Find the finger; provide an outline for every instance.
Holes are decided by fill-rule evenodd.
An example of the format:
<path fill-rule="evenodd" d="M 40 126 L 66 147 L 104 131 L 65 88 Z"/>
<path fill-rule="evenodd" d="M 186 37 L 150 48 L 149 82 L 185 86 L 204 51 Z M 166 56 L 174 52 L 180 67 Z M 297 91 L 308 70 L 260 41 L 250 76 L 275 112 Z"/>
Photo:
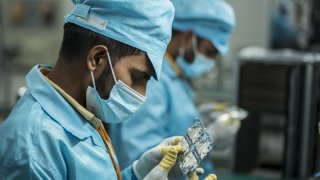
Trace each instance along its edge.
<path fill-rule="evenodd" d="M 160 153 L 163 157 L 164 156 L 170 151 L 170 148 L 174 148 L 177 153 L 177 154 L 183 152 L 184 150 L 182 146 L 178 145 L 174 146 L 164 146 L 160 148 Z"/>
<path fill-rule="evenodd" d="M 172 140 L 171 145 L 177 145 L 182 141 L 183 137 L 181 136 L 175 136 L 173 142 Z"/>
<path fill-rule="evenodd" d="M 217 180 L 217 176 L 214 174 L 210 174 L 204 179 L 207 180 Z"/>
<path fill-rule="evenodd" d="M 160 149 L 160 153 L 162 156 L 166 156 L 164 155 L 167 154 L 172 146 L 163 146 L 165 147 L 161 147 Z"/>
<path fill-rule="evenodd" d="M 159 164 L 159 165 L 164 171 L 169 172 L 172 168 L 176 162 L 177 158 L 179 152 L 181 152 L 182 148 L 181 146 L 170 146 L 168 151 L 163 158 Z M 163 148 L 166 150 L 167 150 L 167 148 Z"/>
<path fill-rule="evenodd" d="M 184 152 L 184 148 L 183 147 L 179 145 L 176 145 L 172 147 L 176 147 L 175 148 L 178 153 L 180 153 Z"/>
<path fill-rule="evenodd" d="M 240 121 L 236 121 L 235 120 L 234 125 L 239 128 L 241 126 L 241 122 Z"/>
<path fill-rule="evenodd" d="M 188 177 L 189 179 L 190 180 L 199 180 L 199 177 L 198 177 L 196 172 L 194 172 Z"/>
<path fill-rule="evenodd" d="M 183 136 L 174 136 L 169 138 L 168 138 L 163 141 L 160 145 L 165 146 L 178 145 L 178 143 L 182 140 Z"/>
<path fill-rule="evenodd" d="M 196 169 L 196 173 L 197 175 L 201 175 L 204 174 L 204 169 L 200 167 Z"/>

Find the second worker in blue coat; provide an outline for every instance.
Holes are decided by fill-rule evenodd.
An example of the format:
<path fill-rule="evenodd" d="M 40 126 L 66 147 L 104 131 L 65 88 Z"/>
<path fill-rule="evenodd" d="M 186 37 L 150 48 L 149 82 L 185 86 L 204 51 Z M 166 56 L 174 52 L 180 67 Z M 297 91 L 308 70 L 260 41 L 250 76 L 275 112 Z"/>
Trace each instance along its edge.
<path fill-rule="evenodd" d="M 172 0 L 176 10 L 173 26 L 173 36 L 167 50 L 163 64 L 161 77 L 159 83 L 152 81 L 148 82 L 147 94 L 148 98 L 141 110 L 136 113 L 134 117 L 127 121 L 120 124 L 114 124 L 110 126 L 111 135 L 121 166 L 126 167 L 141 156 L 146 150 L 158 144 L 165 138 L 175 135 L 185 135 L 187 129 L 198 115 L 198 111 L 194 102 L 194 98 L 193 91 L 188 82 L 189 79 L 198 77 L 210 71 L 215 65 L 215 60 L 219 56 L 225 56 L 228 50 L 229 44 L 229 39 L 235 25 L 235 17 L 233 9 L 229 4 L 222 0 Z M 211 172 L 213 168 L 210 162 L 206 161 L 207 163 L 202 164 L 205 170 Z"/>

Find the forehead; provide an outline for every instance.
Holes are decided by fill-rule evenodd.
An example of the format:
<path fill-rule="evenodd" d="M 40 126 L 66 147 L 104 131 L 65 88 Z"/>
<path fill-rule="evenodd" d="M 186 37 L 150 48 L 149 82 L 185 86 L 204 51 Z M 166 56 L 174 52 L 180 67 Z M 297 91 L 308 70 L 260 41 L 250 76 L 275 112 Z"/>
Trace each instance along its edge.
<path fill-rule="evenodd" d="M 137 70 L 145 72 L 149 74 L 153 74 L 154 72 L 152 65 L 150 61 L 145 53 L 142 53 L 140 54 L 129 56 L 124 57 L 119 59 L 120 60 L 116 62 L 116 66 L 120 66 L 124 68 L 134 68 Z"/>

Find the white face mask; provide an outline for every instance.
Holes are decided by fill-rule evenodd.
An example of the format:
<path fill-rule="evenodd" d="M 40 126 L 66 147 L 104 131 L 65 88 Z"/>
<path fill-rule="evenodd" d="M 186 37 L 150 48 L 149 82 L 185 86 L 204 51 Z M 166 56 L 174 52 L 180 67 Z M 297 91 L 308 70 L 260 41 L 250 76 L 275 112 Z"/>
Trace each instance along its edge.
<path fill-rule="evenodd" d="M 108 52 L 108 59 L 115 84 L 113 87 L 107 100 L 101 99 L 96 89 L 94 77 L 92 71 L 91 72 L 92 79 L 94 88 L 89 86 L 86 93 L 86 108 L 105 123 L 119 123 L 124 121 L 128 119 L 142 106 L 146 99 L 146 97 L 135 91 L 135 90 L 128 86 L 120 80 L 117 81 L 115 75 L 111 62 L 110 56 Z"/>
<path fill-rule="evenodd" d="M 184 49 L 182 49 L 181 47 L 179 56 L 177 58 L 177 64 L 180 68 L 184 75 L 188 78 L 195 78 L 199 77 L 208 72 L 215 67 L 215 60 L 212 59 L 205 56 L 198 51 L 197 44 L 197 40 L 196 36 L 193 36 L 192 42 L 193 44 L 193 50 L 195 54 L 195 57 L 192 63 L 188 63 L 184 58 Z"/>

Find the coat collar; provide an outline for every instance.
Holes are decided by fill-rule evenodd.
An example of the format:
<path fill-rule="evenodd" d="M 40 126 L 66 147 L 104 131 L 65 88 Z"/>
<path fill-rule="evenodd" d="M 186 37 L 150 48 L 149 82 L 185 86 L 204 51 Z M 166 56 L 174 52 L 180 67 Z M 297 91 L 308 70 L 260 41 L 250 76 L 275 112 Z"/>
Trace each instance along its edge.
<path fill-rule="evenodd" d="M 40 68 L 52 69 L 52 67 L 44 65 L 37 65 L 32 68 L 32 70 L 27 74 L 26 78 L 28 89 L 32 95 L 41 106 L 46 113 L 53 119 L 57 122 L 66 130 L 81 140 L 86 138 L 92 136 L 95 130 L 88 121 L 81 116 L 59 93 L 55 90 L 45 78 L 43 74 L 40 72 Z"/>

